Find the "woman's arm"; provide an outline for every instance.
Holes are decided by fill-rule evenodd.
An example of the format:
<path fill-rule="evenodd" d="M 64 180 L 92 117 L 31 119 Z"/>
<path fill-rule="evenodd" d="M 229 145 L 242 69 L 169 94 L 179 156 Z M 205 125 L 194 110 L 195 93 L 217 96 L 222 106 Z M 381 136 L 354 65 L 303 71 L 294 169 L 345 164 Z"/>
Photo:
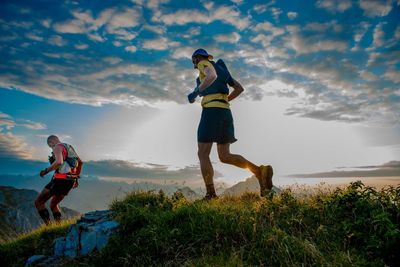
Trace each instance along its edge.
<path fill-rule="evenodd" d="M 238 81 L 234 80 L 234 85 L 232 87 L 235 89 L 229 94 L 228 99 L 228 101 L 231 101 L 241 94 L 244 90 L 244 89 L 240 83 Z"/>

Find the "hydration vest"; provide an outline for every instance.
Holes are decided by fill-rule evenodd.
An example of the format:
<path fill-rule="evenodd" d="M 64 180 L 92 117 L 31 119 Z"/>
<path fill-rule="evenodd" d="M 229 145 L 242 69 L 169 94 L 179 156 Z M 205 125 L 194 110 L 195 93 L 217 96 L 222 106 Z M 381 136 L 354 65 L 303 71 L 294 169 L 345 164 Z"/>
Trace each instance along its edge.
<path fill-rule="evenodd" d="M 209 108 L 213 107 L 229 109 L 230 105 L 228 100 L 229 90 L 227 85 L 234 86 L 234 81 L 230 73 L 223 60 L 219 59 L 216 63 L 212 61 L 209 61 L 213 66 L 216 72 L 217 76 L 216 80 L 208 87 L 198 94 L 203 97 L 201 104 L 203 108 Z M 197 87 L 201 83 L 199 78 L 196 79 Z"/>
<path fill-rule="evenodd" d="M 200 91 L 200 96 L 204 96 L 217 93 L 229 95 L 229 89 L 227 85 L 233 86 L 234 82 L 232 77 L 230 73 L 223 60 L 219 59 L 217 62 L 211 61 L 210 62 L 213 66 L 216 72 L 217 76 L 217 78 L 211 85 L 201 92 Z M 199 86 L 201 82 L 199 78 L 196 79 L 197 86 Z"/>
<path fill-rule="evenodd" d="M 82 161 L 72 146 L 68 144 L 64 143 L 57 144 L 62 146 L 63 164 L 57 169 L 56 170 L 53 177 L 59 179 L 75 179 L 80 178 L 80 174 L 82 170 L 83 163 Z"/>

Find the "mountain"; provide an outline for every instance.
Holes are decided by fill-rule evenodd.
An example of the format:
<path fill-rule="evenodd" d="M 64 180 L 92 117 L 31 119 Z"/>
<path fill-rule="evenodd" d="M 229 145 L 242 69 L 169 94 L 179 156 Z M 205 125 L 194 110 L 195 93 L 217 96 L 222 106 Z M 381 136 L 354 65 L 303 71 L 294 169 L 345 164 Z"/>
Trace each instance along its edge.
<path fill-rule="evenodd" d="M 0 186 L 0 242 L 11 239 L 21 233 L 25 233 L 37 228 L 42 224 L 42 220 L 38 214 L 34 204 L 34 202 L 38 194 L 35 190 L 17 189 L 13 187 L 5 186 Z M 78 216 L 79 212 L 68 208 L 62 207 L 63 218 L 72 218 Z"/>
<path fill-rule="evenodd" d="M 182 188 L 180 188 L 175 192 L 181 193 L 186 198 L 190 200 L 200 199 L 203 196 L 201 195 L 190 188 L 186 186 Z"/>
<path fill-rule="evenodd" d="M 200 189 L 194 189 L 173 184 L 174 185 L 158 184 L 146 182 L 141 182 L 130 184 L 123 182 L 110 181 L 102 180 L 95 176 L 83 176 L 79 181 L 79 187 L 70 191 L 70 193 L 63 199 L 63 205 L 73 208 L 81 213 L 85 213 L 94 210 L 99 210 L 108 209 L 108 207 L 114 200 L 123 198 L 127 192 L 134 191 L 153 191 L 157 192 L 161 190 L 168 195 L 171 195 L 178 190 L 182 190 L 183 195 L 190 199 L 199 198 L 204 194 Z M 30 176 L 24 175 L 0 175 L 0 185 L 6 186 L 10 186 L 22 189 L 31 189 L 40 192 L 43 188 L 50 180 L 49 178 L 42 179 L 37 175 Z"/>
<path fill-rule="evenodd" d="M 260 190 L 259 182 L 255 176 L 251 176 L 244 181 L 236 184 L 231 187 L 227 188 L 223 193 L 223 195 L 238 196 L 239 196 L 246 192 L 251 192 L 259 194 Z M 272 190 L 276 192 L 282 191 L 278 188 L 274 186 Z"/>

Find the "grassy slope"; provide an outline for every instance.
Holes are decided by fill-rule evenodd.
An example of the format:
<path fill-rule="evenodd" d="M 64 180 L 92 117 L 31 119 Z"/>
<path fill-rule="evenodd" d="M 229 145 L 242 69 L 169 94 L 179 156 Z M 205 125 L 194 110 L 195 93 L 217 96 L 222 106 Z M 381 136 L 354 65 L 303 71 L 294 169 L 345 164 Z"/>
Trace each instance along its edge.
<path fill-rule="evenodd" d="M 0 244 L 0 266 L 24 266 L 26 261 L 30 256 L 37 255 L 51 255 L 53 252 L 53 240 L 58 237 L 65 236 L 67 232 L 68 228 L 70 224 L 75 222 L 75 220 L 67 220 L 59 224 L 53 224 L 49 226 L 44 226 L 27 234 L 20 235 L 14 240 L 6 243 Z"/>
<path fill-rule="evenodd" d="M 246 194 L 239 198 L 223 198 L 207 202 L 201 201 L 189 202 L 179 195 L 168 199 L 164 194 L 142 193 L 131 193 L 124 200 L 115 202 L 110 206 L 115 212 L 115 218 L 122 223 L 120 231 L 103 251 L 83 258 L 62 262 L 66 265 L 97 266 L 138 266 L 161 265 L 213 266 L 259 265 L 270 266 L 374 266 L 393 265 L 400 260 L 397 250 L 400 246 L 400 187 L 395 188 L 391 187 L 378 191 L 358 183 L 354 183 L 347 188 L 328 193 L 320 193 L 308 197 L 296 198 L 293 193 L 287 190 L 277 196 L 262 199 L 252 194 Z M 0 252 L 4 253 L 4 248 L 0 247 Z M 24 256 L 21 249 L 19 256 Z M 29 255 L 40 254 L 36 252 Z"/>

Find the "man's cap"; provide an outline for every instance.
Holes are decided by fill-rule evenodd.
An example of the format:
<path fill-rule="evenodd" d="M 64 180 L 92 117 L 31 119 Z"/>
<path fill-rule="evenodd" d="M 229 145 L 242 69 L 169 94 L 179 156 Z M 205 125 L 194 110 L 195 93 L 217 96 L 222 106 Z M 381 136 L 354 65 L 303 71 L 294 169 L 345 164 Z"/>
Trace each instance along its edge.
<path fill-rule="evenodd" d="M 209 54 L 208 53 L 207 51 L 201 48 L 196 50 L 195 50 L 193 54 L 192 55 L 192 59 L 195 56 L 199 55 L 204 56 L 209 58 L 207 59 L 211 59 L 209 60 L 213 59 L 213 56 Z"/>

